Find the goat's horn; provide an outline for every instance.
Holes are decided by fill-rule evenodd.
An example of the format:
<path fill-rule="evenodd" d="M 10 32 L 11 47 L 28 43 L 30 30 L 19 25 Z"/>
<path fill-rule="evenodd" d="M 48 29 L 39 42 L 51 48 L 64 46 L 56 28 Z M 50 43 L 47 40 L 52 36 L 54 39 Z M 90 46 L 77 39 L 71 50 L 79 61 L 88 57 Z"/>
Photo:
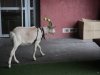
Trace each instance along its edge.
<path fill-rule="evenodd" d="M 52 26 L 52 23 L 50 19 L 47 19 L 48 23 Z"/>
<path fill-rule="evenodd" d="M 49 25 L 53 26 L 52 25 L 52 22 L 50 20 Z"/>

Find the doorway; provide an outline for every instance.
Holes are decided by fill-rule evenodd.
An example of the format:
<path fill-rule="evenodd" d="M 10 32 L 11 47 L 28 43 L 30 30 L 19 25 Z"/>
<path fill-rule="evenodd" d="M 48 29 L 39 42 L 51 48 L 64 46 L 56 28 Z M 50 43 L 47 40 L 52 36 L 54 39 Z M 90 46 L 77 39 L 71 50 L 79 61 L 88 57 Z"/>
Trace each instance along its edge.
<path fill-rule="evenodd" d="M 0 37 L 9 37 L 9 35 L 8 35 L 10 31 L 12 31 L 15 27 L 20 26 L 25 27 L 29 27 L 35 25 L 36 25 L 36 20 L 35 22 L 36 18 L 36 13 L 35 9 L 36 5 L 35 7 L 36 3 L 35 0 L 0 0 Z"/>

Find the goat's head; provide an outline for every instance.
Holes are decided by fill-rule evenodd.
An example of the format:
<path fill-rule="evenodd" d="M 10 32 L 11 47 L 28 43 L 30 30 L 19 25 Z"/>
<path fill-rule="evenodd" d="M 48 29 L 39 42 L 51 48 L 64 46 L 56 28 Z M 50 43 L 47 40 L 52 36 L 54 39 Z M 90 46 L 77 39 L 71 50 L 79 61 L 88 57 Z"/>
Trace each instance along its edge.
<path fill-rule="evenodd" d="M 50 34 L 54 34 L 55 32 L 55 27 L 57 26 L 53 26 L 51 21 L 50 21 L 48 26 L 49 32 Z"/>
<path fill-rule="evenodd" d="M 46 18 L 43 19 L 46 21 L 48 21 L 49 25 L 48 23 L 48 30 L 50 34 L 54 34 L 55 32 L 55 27 L 57 26 L 53 26 L 51 20 Z"/>

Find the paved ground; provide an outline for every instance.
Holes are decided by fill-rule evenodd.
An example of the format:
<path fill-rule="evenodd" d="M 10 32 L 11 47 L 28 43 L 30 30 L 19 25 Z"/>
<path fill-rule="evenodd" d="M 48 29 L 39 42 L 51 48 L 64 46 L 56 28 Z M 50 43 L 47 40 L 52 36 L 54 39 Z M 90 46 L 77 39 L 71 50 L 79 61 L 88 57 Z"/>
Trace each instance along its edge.
<path fill-rule="evenodd" d="M 69 38 L 64 38 L 60 39 L 50 39 L 42 40 L 42 42 L 40 44 L 42 48 L 42 50 L 45 54 L 45 56 L 41 57 L 38 49 L 36 55 L 37 60 L 35 61 L 34 62 L 32 58 L 33 50 L 34 46 L 32 45 L 25 46 L 21 46 L 17 49 L 16 54 L 17 59 L 20 61 L 20 65 L 23 64 L 41 63 L 56 62 L 62 62 L 77 61 L 84 61 L 93 60 L 91 61 L 96 60 L 100 60 L 100 47 L 97 45 L 91 40 L 84 40 L 72 38 L 68 39 Z M 11 42 L 9 38 L 0 38 L 0 66 L 7 66 L 8 64 L 8 60 L 10 52 L 12 48 L 12 46 Z M 13 59 L 12 64 L 12 65 L 16 64 Z"/>

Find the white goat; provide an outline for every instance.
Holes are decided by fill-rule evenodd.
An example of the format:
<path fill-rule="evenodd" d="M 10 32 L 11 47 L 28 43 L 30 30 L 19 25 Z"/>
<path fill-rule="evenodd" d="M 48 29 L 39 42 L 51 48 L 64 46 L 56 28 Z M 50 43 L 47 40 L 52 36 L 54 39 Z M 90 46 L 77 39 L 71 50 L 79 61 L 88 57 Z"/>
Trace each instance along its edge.
<path fill-rule="evenodd" d="M 17 27 L 12 31 L 10 33 L 10 37 L 12 38 L 13 44 L 13 48 L 10 54 L 9 60 L 8 63 L 8 67 L 11 68 L 11 63 L 13 55 L 14 57 L 15 62 L 19 63 L 19 62 L 16 58 L 15 54 L 16 50 L 17 49 L 19 45 L 23 45 L 32 44 L 34 41 L 34 45 L 35 49 L 34 47 L 33 59 L 36 60 L 35 54 L 36 52 L 37 47 L 38 47 L 42 56 L 45 55 L 41 50 L 41 48 L 39 44 L 41 40 L 44 36 L 44 34 L 49 34 L 47 33 L 54 34 L 55 32 L 55 28 L 54 30 L 55 26 L 53 26 L 51 21 L 49 21 L 49 25 L 45 27 L 41 28 L 36 28 L 35 26 L 31 27 Z"/>

